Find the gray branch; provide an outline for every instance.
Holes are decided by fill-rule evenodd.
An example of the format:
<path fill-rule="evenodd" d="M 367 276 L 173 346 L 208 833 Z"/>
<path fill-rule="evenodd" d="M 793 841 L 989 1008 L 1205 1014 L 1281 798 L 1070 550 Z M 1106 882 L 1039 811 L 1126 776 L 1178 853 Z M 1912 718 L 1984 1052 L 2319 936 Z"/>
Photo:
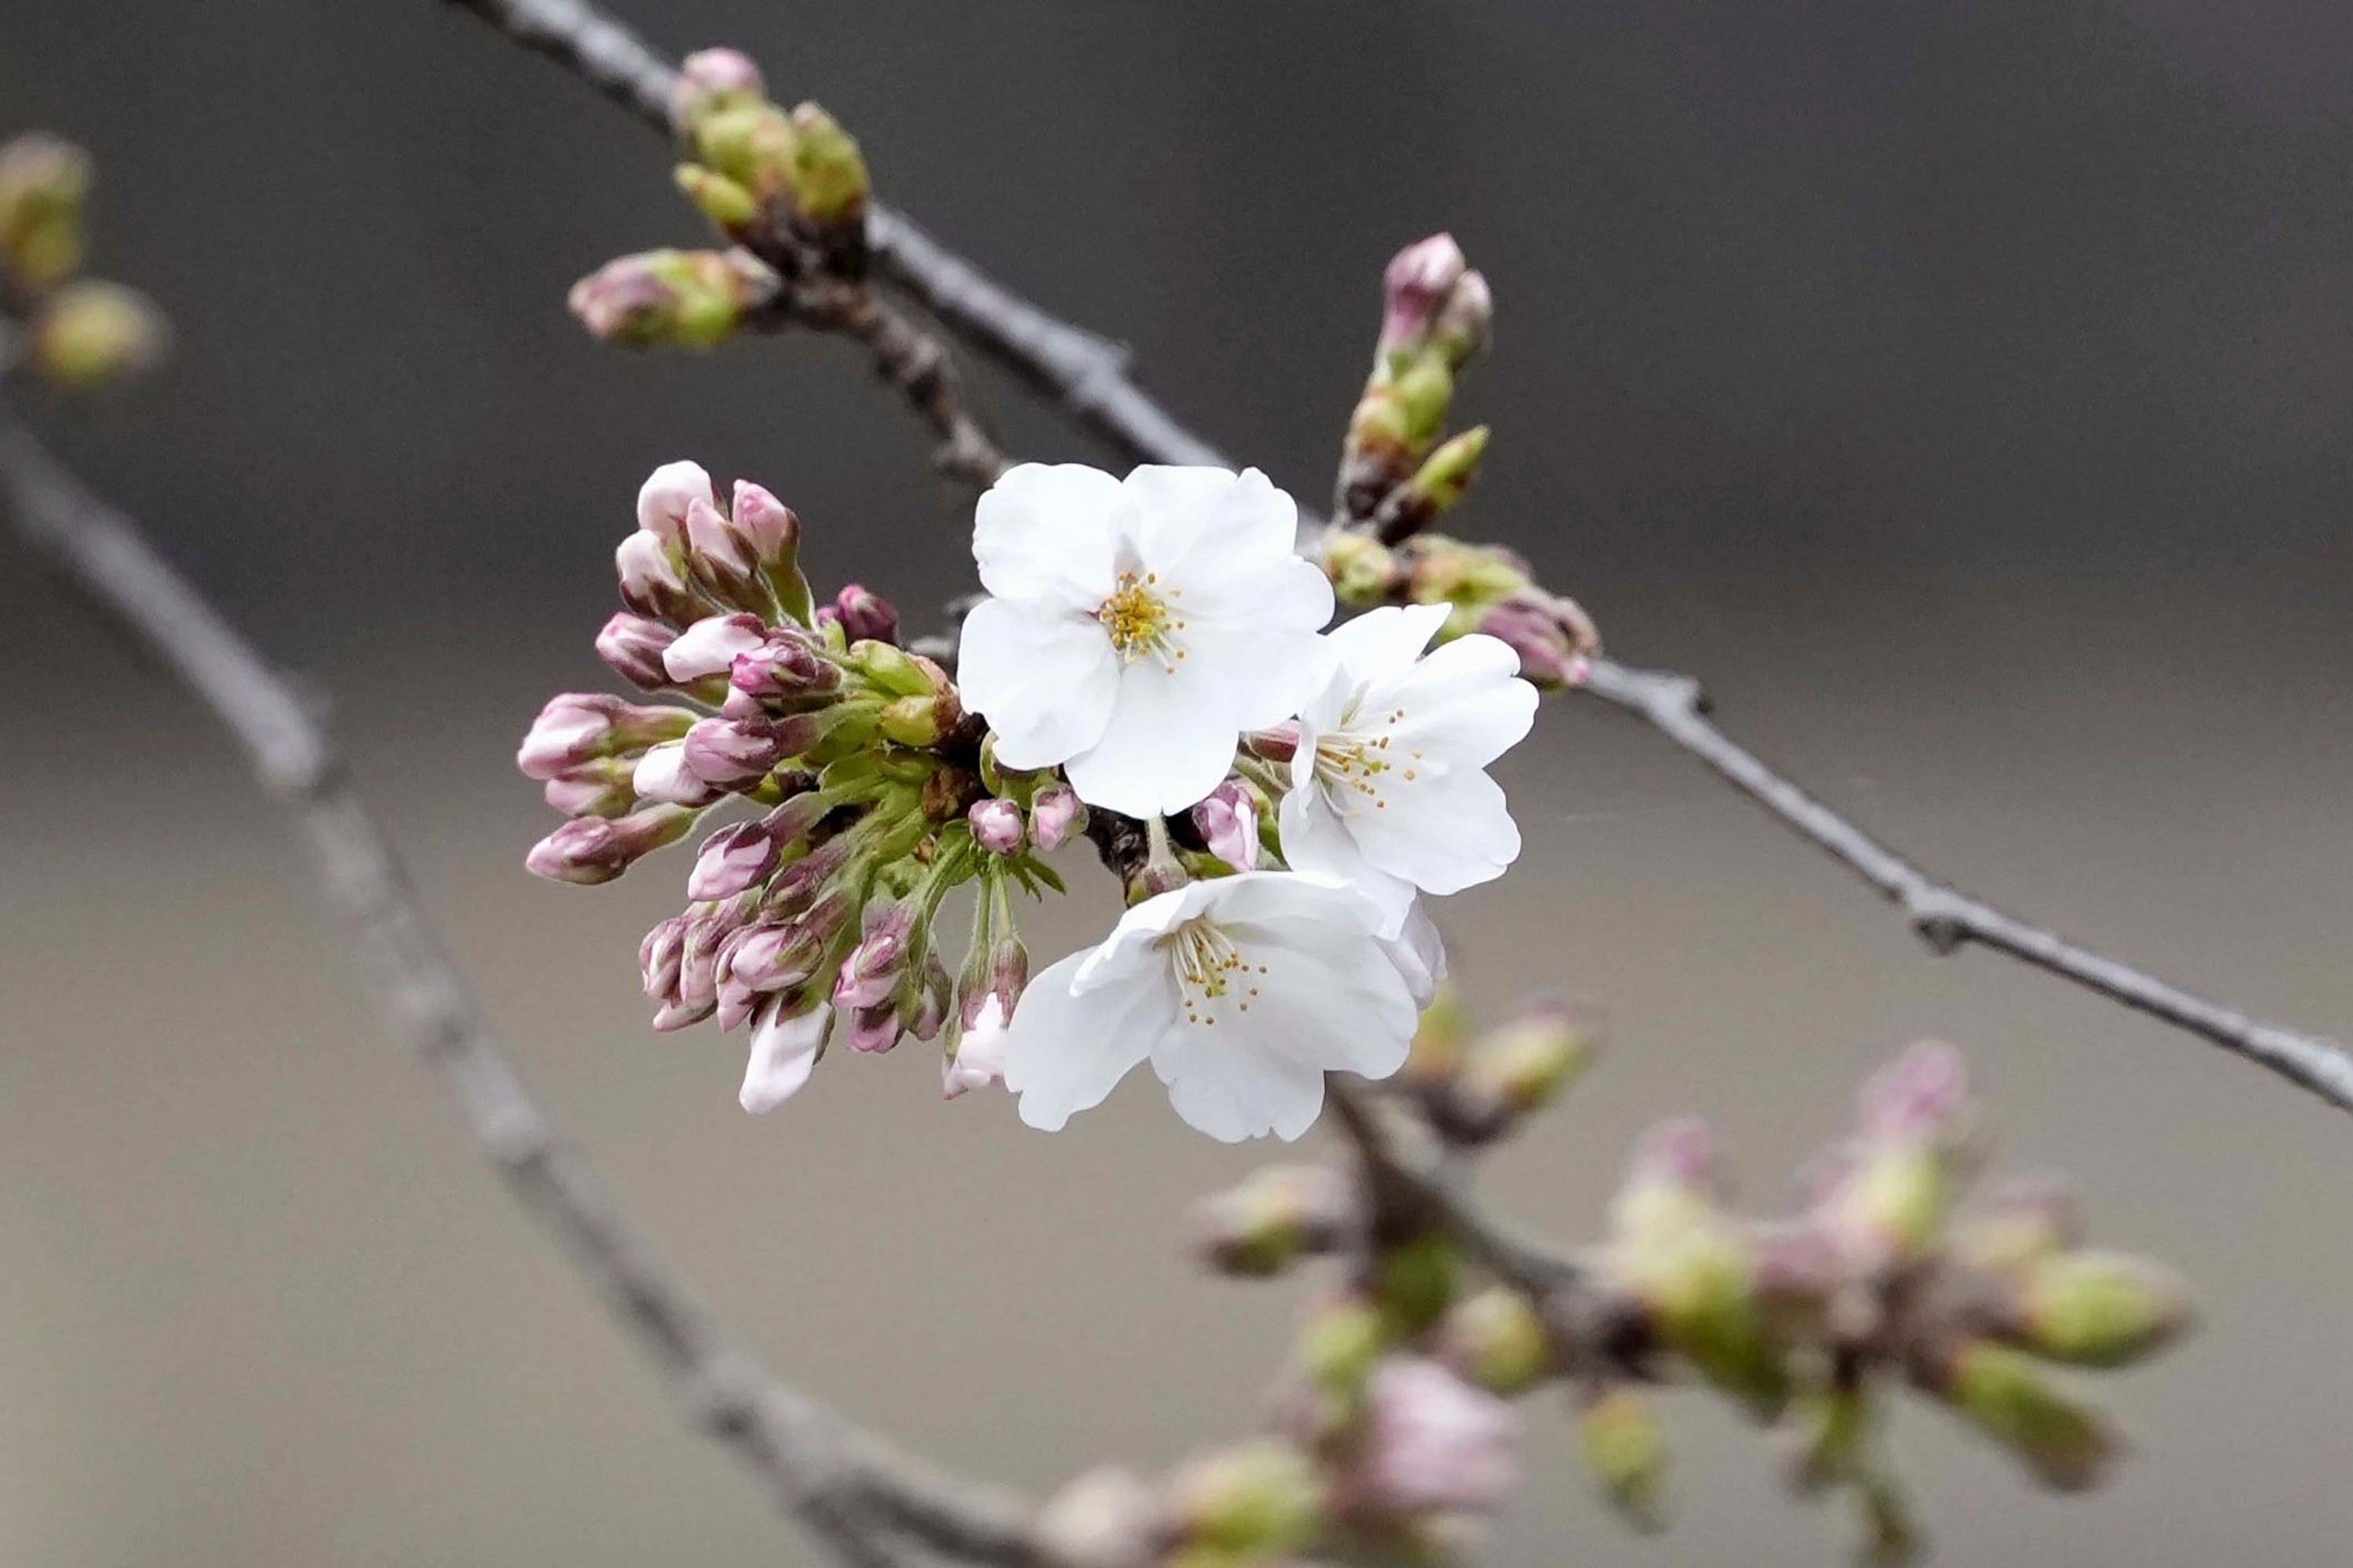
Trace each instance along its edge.
<path fill-rule="evenodd" d="M 1698 681 L 1672 672 L 1639 669 L 1598 657 L 1582 691 L 1648 722 L 1763 808 L 1904 906 L 1917 932 L 1940 954 L 1974 941 L 2179 1027 L 2281 1075 L 2341 1109 L 2353 1110 L 2353 1057 L 2334 1043 L 2265 1022 L 1961 894 L 1884 846 L 1720 731 L 1707 719 Z M 906 215 L 877 205 L 870 217 L 869 238 L 886 278 L 982 354 L 1131 461 L 1232 466 L 1217 449 L 1181 425 L 1134 383 L 1124 347 L 1058 318 L 1003 286 L 922 230 Z M 448 0 L 479 15 L 513 39 L 564 64 L 665 132 L 675 68 L 586 0 Z M 1323 524 L 1303 516 L 1303 537 L 1312 537 Z"/>
<path fill-rule="evenodd" d="M 694 1428 L 728 1448 L 785 1512 L 856 1568 L 892 1568 L 923 1560 L 916 1542 L 965 1563 L 1038 1568 L 1046 1562 L 1020 1503 L 992 1489 L 945 1478 L 892 1450 L 767 1372 L 731 1340 L 625 1219 L 533 1097 L 415 895 L 385 835 L 359 797 L 321 724 L 290 684 L 158 555 L 129 518 L 88 491 L 23 428 L 0 416 L 0 493 L 18 533 L 106 618 L 195 694 L 236 737 L 266 787 L 298 817 L 327 898 L 346 921 L 385 1022 L 445 1085 L 476 1145 L 663 1377 Z"/>

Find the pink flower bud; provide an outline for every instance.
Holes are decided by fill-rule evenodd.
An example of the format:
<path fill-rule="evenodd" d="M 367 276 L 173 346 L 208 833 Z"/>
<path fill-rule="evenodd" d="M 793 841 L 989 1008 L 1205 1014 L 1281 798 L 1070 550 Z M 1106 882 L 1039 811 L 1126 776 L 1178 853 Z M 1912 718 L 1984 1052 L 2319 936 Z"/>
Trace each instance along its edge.
<path fill-rule="evenodd" d="M 997 855 L 1011 855 L 1020 852 L 1024 842 L 1024 827 L 1019 806 L 1008 800 L 991 798 L 976 802 L 969 810 L 968 821 L 975 840 L 982 849 Z"/>
<path fill-rule="evenodd" d="M 650 747 L 638 762 L 632 777 L 633 789 L 642 798 L 685 807 L 702 807 L 717 800 L 722 790 L 689 768 L 683 742 L 669 742 Z"/>
<path fill-rule="evenodd" d="M 687 923 L 685 916 L 672 916 L 657 924 L 646 934 L 638 952 L 644 994 L 651 1001 L 663 1001 L 674 1000 L 679 979 Z"/>
<path fill-rule="evenodd" d="M 1002 1083 L 1008 1034 L 1007 1010 L 1002 1001 L 993 993 L 987 997 L 974 1022 L 963 1030 L 943 1064 L 943 1098 L 953 1099 L 971 1090 Z"/>
<path fill-rule="evenodd" d="M 661 621 L 686 622 L 702 612 L 701 604 L 687 582 L 676 558 L 655 535 L 639 530 L 627 536 L 616 549 L 616 564 L 621 599 L 632 611 Z"/>
<path fill-rule="evenodd" d="M 833 993 L 834 1003 L 839 1008 L 862 1010 L 880 1007 L 892 997 L 902 974 L 917 915 L 913 906 L 902 902 L 869 905 L 860 940 L 843 962 Z"/>
<path fill-rule="evenodd" d="M 714 832 L 702 843 L 687 885 L 689 898 L 698 900 L 727 898 L 758 885 L 776 867 L 781 847 L 763 822 L 738 823 Z"/>
<path fill-rule="evenodd" d="M 691 773 L 710 785 L 725 789 L 751 784 L 763 778 L 789 754 L 786 746 L 800 733 L 789 726 L 757 722 L 745 724 L 721 718 L 706 718 L 694 723 L 681 744 L 685 766 Z"/>
<path fill-rule="evenodd" d="M 832 1022 L 831 1010 L 820 1004 L 803 1012 L 788 1013 L 781 1000 L 766 1006 L 754 1021 L 747 1069 L 738 1100 L 747 1112 L 760 1114 L 772 1110 L 797 1093 L 806 1085 L 821 1053 Z"/>
<path fill-rule="evenodd" d="M 670 683 L 660 655 L 675 639 L 675 631 L 658 621 L 628 611 L 616 613 L 598 632 L 595 644 L 597 654 L 621 677 L 646 690 L 665 690 Z"/>
<path fill-rule="evenodd" d="M 1245 785 L 1230 777 L 1191 810 L 1193 821 L 1209 852 L 1240 873 L 1256 869 L 1260 848 L 1259 823 L 1256 804 Z"/>
<path fill-rule="evenodd" d="M 699 111 L 712 99 L 722 97 L 765 98 L 765 85 L 755 63 L 743 52 L 730 48 L 713 48 L 692 52 L 682 60 L 671 103 L 673 125 L 681 131 L 690 130 Z"/>
<path fill-rule="evenodd" d="M 745 894 L 688 912 L 675 991 L 678 1004 L 675 1022 L 659 1014 L 655 1021 L 656 1029 L 675 1028 L 710 1015 L 716 1006 L 719 952 L 749 917 L 754 902 L 754 895 Z"/>
<path fill-rule="evenodd" d="M 1493 305 L 1492 291 L 1482 274 L 1472 270 L 1463 273 L 1446 295 L 1431 327 L 1431 337 L 1451 365 L 1458 368 L 1485 346 L 1492 326 Z"/>
<path fill-rule="evenodd" d="M 902 1033 L 894 1008 L 886 1003 L 860 1009 L 850 1014 L 845 1042 L 851 1050 L 866 1054 L 878 1054 L 889 1051 L 897 1044 Z"/>
<path fill-rule="evenodd" d="M 601 758 L 571 769 L 545 782 L 543 791 L 548 805 L 568 816 L 613 818 L 624 815 L 637 804 L 638 799 L 632 783 L 633 767 L 616 758 Z"/>
<path fill-rule="evenodd" d="M 765 641 L 766 630 L 756 616 L 746 613 L 706 617 L 692 623 L 664 651 L 664 667 L 673 681 L 689 682 L 714 675 L 728 676 L 736 657 L 760 646 Z"/>
<path fill-rule="evenodd" d="M 707 506 L 716 501 L 716 493 L 707 471 L 691 461 L 679 461 L 658 467 L 642 485 L 637 502 L 636 514 L 638 527 L 654 537 L 670 552 L 681 551 L 689 546 L 689 514 L 697 502 Z"/>
<path fill-rule="evenodd" d="M 796 559 L 802 528 L 797 514 L 763 486 L 739 479 L 734 483 L 733 514 L 735 528 L 747 543 L 759 565 L 774 566 L 788 563 Z"/>
<path fill-rule="evenodd" d="M 1084 808 L 1073 790 L 1065 785 L 1054 784 L 1040 789 L 1032 800 L 1030 834 L 1039 851 L 1052 851 L 1084 827 Z"/>
<path fill-rule="evenodd" d="M 606 694 L 562 694 L 548 702 L 536 718 L 517 753 L 518 767 L 527 777 L 544 781 L 600 758 L 626 753 L 683 735 L 693 715 L 686 709 L 659 706 L 639 706 Z"/>
<path fill-rule="evenodd" d="M 642 855 L 676 840 L 692 822 L 693 813 L 673 806 L 654 806 L 622 819 L 582 818 L 565 823 L 533 847 L 525 859 L 527 869 L 539 876 L 582 885 L 593 885 L 615 880 Z"/>
<path fill-rule="evenodd" d="M 1463 1382 L 1434 1360 L 1399 1355 L 1381 1362 L 1367 1383 L 1364 1438 L 1339 1483 L 1347 1510 L 1388 1519 L 1440 1512 L 1492 1511 L 1504 1501 L 1519 1478 L 1516 1418 L 1504 1402 Z"/>
<path fill-rule="evenodd" d="M 1383 275 L 1387 307 L 1379 343 L 1385 350 L 1413 346 L 1427 337 L 1434 314 L 1466 269 L 1466 260 L 1451 234 L 1441 233 L 1404 248 L 1389 261 Z"/>
<path fill-rule="evenodd" d="M 1866 1137 L 1889 1144 L 1940 1143 L 1954 1134 L 1966 1117 L 1968 1093 L 1968 1062 L 1956 1048 L 1940 1042 L 1928 1041 L 1916 1044 L 1871 1078 L 1861 1094 L 1862 1127 Z"/>
<path fill-rule="evenodd" d="M 1704 1121 L 1690 1117 L 1669 1119 L 1651 1128 L 1639 1141 L 1629 1161 L 1628 1186 L 1648 1185 L 1684 1189 L 1718 1196 L 1725 1194 L 1726 1184 L 1713 1135 Z"/>
<path fill-rule="evenodd" d="M 868 640 L 890 643 L 897 642 L 901 621 L 895 608 L 880 596 L 860 585 L 850 583 L 839 591 L 832 608 L 847 637 L 853 641 Z"/>
<path fill-rule="evenodd" d="M 1520 674 L 1542 689 L 1556 690 L 1580 683 L 1600 645 L 1598 629 L 1576 602 L 1530 588 L 1513 594 L 1484 611 L 1476 630 L 1507 643 L 1520 658 Z"/>
<path fill-rule="evenodd" d="M 790 705 L 827 695 L 840 687 L 841 672 L 808 633 L 794 627 L 773 629 L 759 645 L 736 655 L 730 667 L 731 690 L 765 704 L 778 705 L 776 711 L 788 711 Z"/>

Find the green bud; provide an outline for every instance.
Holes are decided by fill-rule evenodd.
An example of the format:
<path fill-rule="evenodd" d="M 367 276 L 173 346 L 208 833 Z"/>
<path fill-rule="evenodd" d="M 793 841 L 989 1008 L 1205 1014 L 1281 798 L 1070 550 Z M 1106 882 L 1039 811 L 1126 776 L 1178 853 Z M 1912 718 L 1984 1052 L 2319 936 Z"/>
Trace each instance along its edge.
<path fill-rule="evenodd" d="M 1491 434 L 1489 427 L 1480 426 L 1461 433 L 1442 443 L 1423 463 L 1409 482 L 1410 491 L 1430 516 L 1444 513 L 1459 503 L 1476 476 Z"/>
<path fill-rule="evenodd" d="M 2026 1353 L 1988 1341 L 1970 1341 L 1951 1352 L 1933 1389 L 1984 1432 L 2019 1455 L 2046 1484 L 2063 1490 L 2078 1490 L 2094 1483 L 2116 1446 L 2114 1436 L 2095 1416 L 2058 1393 Z"/>
<path fill-rule="evenodd" d="M 1405 443 L 1417 453 L 1436 437 L 1446 422 L 1453 391 L 1453 377 L 1443 358 L 1432 353 L 1414 358 L 1391 384 L 1403 422 Z"/>
<path fill-rule="evenodd" d="M 775 273 L 746 252 L 687 251 L 666 249 L 619 258 L 576 283 L 569 295 L 569 307 L 595 336 L 629 347 L 677 346 L 709 348 L 731 337 L 747 313 L 774 301 L 783 285 Z"/>
<path fill-rule="evenodd" d="M 1370 608 L 1386 602 L 1404 577 L 1393 552 L 1368 534 L 1336 529 L 1326 537 L 1323 566 L 1341 602 L 1354 608 Z"/>
<path fill-rule="evenodd" d="M 735 184 L 763 204 L 786 202 L 792 194 L 797 139 L 786 112 L 765 100 L 735 95 L 718 95 L 699 108 L 688 131 L 689 145 L 697 162 Z"/>
<path fill-rule="evenodd" d="M 938 694 L 939 667 L 889 642 L 868 640 L 852 643 L 846 652 L 849 668 L 883 692 L 901 696 L 925 696 Z"/>
<path fill-rule="evenodd" d="M 870 189 L 869 175 L 857 143 L 826 111 L 814 102 L 805 102 L 793 111 L 789 122 L 794 135 L 792 184 L 795 205 L 803 217 L 818 225 L 848 224 L 863 218 Z"/>
<path fill-rule="evenodd" d="M 937 746 L 953 730 L 959 715 L 952 711 L 952 700 L 932 695 L 901 697 L 883 705 L 876 718 L 876 728 L 885 738 L 903 747 L 927 748 Z"/>
<path fill-rule="evenodd" d="M 169 334 L 162 314 L 143 294 L 116 284 L 85 280 L 66 285 L 44 302 L 31 330 L 31 361 L 41 375 L 58 387 L 84 390 L 148 367 L 162 358 Z"/>
<path fill-rule="evenodd" d="M 1621 1386 L 1605 1390 L 1585 1405 L 1579 1416 L 1578 1435 L 1580 1457 L 1618 1510 L 1639 1528 L 1651 1531 L 1663 1525 L 1663 1503 L 1670 1457 L 1663 1431 L 1646 1401 L 1632 1389 Z"/>
<path fill-rule="evenodd" d="M 1316 1534 L 1323 1509 L 1323 1494 L 1308 1458 L 1291 1444 L 1263 1438 L 1197 1459 L 1180 1469 L 1173 1483 L 1176 1510 L 1193 1546 L 1250 1559 L 1280 1556 L 1306 1545 Z"/>
<path fill-rule="evenodd" d="M 1565 1005 L 1553 1003 L 1482 1035 L 1471 1049 L 1456 1081 L 1458 1094 L 1478 1110 L 1493 1109 L 1498 1119 L 1531 1113 L 1550 1102 L 1583 1072 L 1595 1055 L 1596 1041 L 1592 1030 L 1578 1014 Z"/>
<path fill-rule="evenodd" d="M 82 256 L 84 207 L 91 175 L 87 154 L 70 143 L 45 133 L 23 135 L 0 146 L 0 264 L 26 291 L 37 292 L 58 283 L 77 270 Z"/>
<path fill-rule="evenodd" d="M 1451 982 L 1441 982 L 1428 1007 L 1422 1012 L 1401 1077 L 1410 1083 L 1424 1086 L 1445 1085 L 1460 1070 L 1468 1050 L 1469 1037 L 1459 990 Z"/>
<path fill-rule="evenodd" d="M 1324 1392 L 1352 1398 L 1359 1393 L 1389 1341 L 1380 1305 L 1357 1295 L 1344 1295 L 1313 1305 L 1306 1313 L 1298 1340 L 1297 1353 L 1300 1365 Z"/>
<path fill-rule="evenodd" d="M 1282 1272 L 1300 1257 L 1336 1246 L 1347 1227 L 1353 1204 L 1348 1183 L 1325 1166 L 1270 1166 L 1253 1173 L 1237 1187 L 1202 1202 L 1194 1211 L 1198 1249 L 1210 1266 L 1229 1275 L 1263 1278 Z"/>
<path fill-rule="evenodd" d="M 1416 603 L 1453 603 L 1459 615 L 1475 616 L 1482 609 L 1532 587 L 1526 565 L 1508 551 L 1491 546 L 1472 546 L 1442 535 L 1422 535 L 1412 541 L 1412 563 L 1409 596 Z"/>
<path fill-rule="evenodd" d="M 1552 1374 L 1556 1366 L 1551 1342 L 1540 1313 L 1524 1294 L 1497 1285 L 1457 1303 L 1443 1319 L 1439 1332 L 1442 1358 L 1463 1380 L 1506 1398 L 1525 1392 Z"/>
<path fill-rule="evenodd" d="M 2035 1266 L 2023 1279 L 2016 1325 L 2021 1343 L 2050 1360 L 2109 1368 L 2136 1361 L 2163 1346 L 2189 1325 L 2191 1314 L 2181 1282 L 2171 1272 L 2145 1260 L 2117 1254 L 2088 1252 L 2054 1256 Z"/>
<path fill-rule="evenodd" d="M 673 174 L 678 185 L 715 227 L 731 236 L 738 236 L 752 226 L 757 217 L 757 203 L 750 191 L 726 176 L 696 164 L 681 164 Z"/>
<path fill-rule="evenodd" d="M 1846 1197 L 1849 1221 L 1868 1228 L 1899 1257 L 1918 1257 L 1933 1249 L 1942 1234 L 1952 1185 L 1943 1162 L 1930 1150 L 1915 1147 L 1897 1147 L 1876 1151 L 1856 1175 Z"/>
<path fill-rule="evenodd" d="M 1952 1223 L 1947 1252 L 1957 1262 L 2011 1277 L 2077 1244 L 2082 1224 L 2072 1190 L 2052 1178 L 2013 1180 L 1983 1194 Z"/>
<path fill-rule="evenodd" d="M 1435 1324 L 1453 1299 L 1457 1272 L 1454 1248 L 1445 1236 L 1430 1232 L 1387 1249 L 1377 1266 L 1377 1291 L 1399 1338 L 1413 1338 Z"/>

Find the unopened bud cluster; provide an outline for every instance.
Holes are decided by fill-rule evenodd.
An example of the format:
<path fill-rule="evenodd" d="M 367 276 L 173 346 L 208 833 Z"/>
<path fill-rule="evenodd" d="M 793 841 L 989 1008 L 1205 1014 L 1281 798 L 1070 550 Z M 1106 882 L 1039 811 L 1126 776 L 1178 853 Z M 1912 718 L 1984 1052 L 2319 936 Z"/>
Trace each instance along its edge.
<path fill-rule="evenodd" d="M 1440 234 L 1408 247 L 1392 259 L 1384 274 L 1385 311 L 1373 369 L 1347 427 L 1335 504 L 1342 522 L 1370 524 L 1384 539 L 1407 538 L 1454 506 L 1475 478 L 1491 433 L 1484 426 L 1445 436 L 1456 380 L 1472 358 L 1487 344 L 1493 316 L 1493 296 L 1482 275 L 1470 268 L 1451 235 Z"/>
<path fill-rule="evenodd" d="M 160 313 L 142 294 L 119 284 L 79 277 L 85 245 L 85 207 L 90 175 L 86 154 L 56 137 L 35 133 L 0 144 L 0 339 L 14 339 L 16 346 L 0 341 L 0 372 L 11 357 L 55 386 L 76 390 L 95 387 L 151 366 L 163 353 L 168 334 Z"/>
<path fill-rule="evenodd" d="M 1963 1202 L 1975 1149 L 1965 1064 L 1948 1046 L 1920 1044 L 1877 1075 L 1862 1094 L 1857 1131 L 1820 1158 L 1796 1215 L 1760 1222 L 1736 1213 L 1712 1137 L 1696 1120 L 1666 1122 L 1641 1140 L 1600 1242 L 1572 1253 L 1574 1271 L 1532 1296 L 1525 1279 L 1486 1278 L 1440 1214 L 1382 1207 L 1377 1187 L 1327 1168 L 1271 1167 L 1196 1211 L 1200 1255 L 1221 1273 L 1261 1277 L 1320 1254 L 1348 1262 L 1345 1286 L 1309 1305 L 1277 1404 L 1276 1432 L 1290 1443 L 1305 1524 L 1263 1531 L 1266 1554 L 1348 1544 L 1411 1554 L 1499 1501 L 1512 1477 L 1507 1399 L 1557 1383 L 1571 1394 L 1583 1459 L 1608 1499 L 1645 1529 L 1664 1521 L 1670 1448 L 1647 1390 L 1662 1379 L 1694 1378 L 1799 1437 L 1793 1485 L 1852 1498 L 1867 1561 L 1901 1560 L 1917 1541 L 1882 1436 L 1889 1389 L 1909 1385 L 2008 1449 L 2042 1483 L 2070 1490 L 2094 1481 L 2118 1447 L 2110 1427 L 2054 1381 L 2052 1368 L 2124 1366 L 2164 1345 L 2189 1319 L 2182 1287 L 2163 1268 L 2123 1255 L 2084 1249 L 2073 1202 L 2049 1181 L 2012 1183 Z M 1473 1157 L 1571 1083 L 1593 1054 L 1593 1030 L 1567 1004 L 1546 1001 L 1481 1034 L 1464 1028 L 1456 999 L 1445 994 L 1430 1010 L 1399 1087 L 1436 1145 Z M 1195 1537 L 1162 1520 L 1160 1563 Z M 1273 1476 L 1256 1444 L 1239 1452 Z"/>
<path fill-rule="evenodd" d="M 638 527 L 616 551 L 623 606 L 596 639 L 599 656 L 647 699 L 567 693 L 549 702 L 523 741 L 517 763 L 571 820 L 532 849 L 529 868 L 552 880 L 591 885 L 615 880 L 643 856 L 707 828 L 687 878 L 688 906 L 648 933 L 639 953 L 644 986 L 663 1031 L 716 1017 L 723 1028 L 753 1027 L 753 1057 L 743 1097 L 748 1108 L 767 1108 L 797 1090 L 828 1042 L 883 1052 L 905 1036 L 946 1040 L 948 1093 L 993 1080 L 992 1054 L 1027 980 L 1028 959 L 1014 927 L 1008 890 L 1041 887 L 1052 877 L 1029 854 L 1067 836 L 1075 824 L 1057 780 L 997 770 L 943 669 L 899 646 L 896 611 L 856 584 L 819 605 L 800 569 L 801 520 L 765 488 L 740 480 L 723 501 L 700 466 L 681 461 L 657 471 L 639 493 Z M 934 930 L 945 895 L 965 883 L 979 884 L 973 938 L 953 969 Z"/>
<path fill-rule="evenodd" d="M 1548 692 L 1578 684 L 1601 645 L 1599 628 L 1577 601 L 1542 588 L 1526 560 L 1504 546 L 1475 545 L 1434 533 L 1419 534 L 1395 545 L 1386 544 L 1369 532 L 1335 528 L 1320 538 L 1315 553 L 1342 603 L 1359 609 L 1399 603 L 1446 603 L 1452 609 L 1438 637 L 1440 641 L 1477 632 L 1498 638 L 1520 655 L 1520 675 Z"/>

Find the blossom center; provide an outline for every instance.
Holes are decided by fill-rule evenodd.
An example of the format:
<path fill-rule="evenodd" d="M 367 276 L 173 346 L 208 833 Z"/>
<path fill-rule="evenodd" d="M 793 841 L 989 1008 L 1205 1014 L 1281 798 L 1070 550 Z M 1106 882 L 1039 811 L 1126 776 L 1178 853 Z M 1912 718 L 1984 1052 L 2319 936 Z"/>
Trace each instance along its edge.
<path fill-rule="evenodd" d="M 1186 651 L 1175 645 L 1174 633 L 1185 630 L 1187 622 L 1177 616 L 1173 600 L 1181 596 L 1181 590 L 1161 588 L 1156 573 L 1121 572 L 1114 591 L 1099 606 L 1095 618 L 1103 626 L 1124 664 L 1150 654 L 1166 669 L 1173 673 L 1176 662 L 1186 658 Z"/>
<path fill-rule="evenodd" d="M 1314 763 L 1314 779 L 1335 801 L 1345 793 L 1369 800 L 1376 809 L 1386 809 L 1387 800 L 1382 798 L 1387 775 L 1398 770 L 1404 782 L 1419 780 L 1421 751 L 1394 747 L 1395 731 L 1407 718 L 1407 709 L 1400 705 L 1369 721 L 1352 705 L 1340 728 L 1316 737 Z"/>
<path fill-rule="evenodd" d="M 1229 935 L 1205 914 L 1187 920 L 1155 941 L 1155 947 L 1167 954 L 1178 985 L 1188 1022 L 1214 1026 L 1221 1003 L 1231 998 L 1240 1011 L 1246 1012 L 1261 991 L 1254 979 L 1268 974 L 1269 966 L 1250 963 Z"/>

